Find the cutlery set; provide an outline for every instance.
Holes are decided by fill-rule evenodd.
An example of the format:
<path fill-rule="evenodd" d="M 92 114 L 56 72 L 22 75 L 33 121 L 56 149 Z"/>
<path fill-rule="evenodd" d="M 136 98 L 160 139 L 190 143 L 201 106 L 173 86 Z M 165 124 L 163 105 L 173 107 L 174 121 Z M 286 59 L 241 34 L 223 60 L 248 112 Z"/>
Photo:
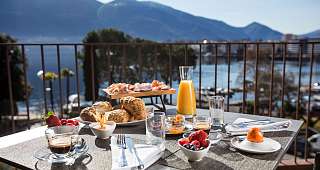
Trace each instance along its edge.
<path fill-rule="evenodd" d="M 137 151 L 132 138 L 131 137 L 127 137 L 123 134 L 118 134 L 117 137 L 117 144 L 118 146 L 121 150 L 120 158 L 119 162 L 119 166 L 122 167 L 128 166 L 128 162 L 126 156 L 125 149 L 129 149 L 130 153 L 134 156 L 137 161 L 138 161 L 139 165 L 133 168 L 133 169 L 137 169 L 139 170 L 144 169 L 144 165 L 142 161 L 139 156 L 138 157 Z"/>

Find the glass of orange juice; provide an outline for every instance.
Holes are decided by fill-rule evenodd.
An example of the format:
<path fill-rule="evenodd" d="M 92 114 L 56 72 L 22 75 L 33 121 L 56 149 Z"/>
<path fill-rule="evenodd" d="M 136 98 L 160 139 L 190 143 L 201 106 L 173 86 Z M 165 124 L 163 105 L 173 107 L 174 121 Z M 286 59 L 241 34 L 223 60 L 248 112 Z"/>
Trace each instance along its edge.
<path fill-rule="evenodd" d="M 186 115 L 185 116 L 186 118 L 190 118 L 194 116 L 196 113 L 196 100 L 195 91 L 192 79 L 193 73 L 193 67 L 191 66 L 179 66 L 180 76 L 181 81 L 180 82 L 178 91 L 177 102 L 177 110 L 178 114 Z"/>

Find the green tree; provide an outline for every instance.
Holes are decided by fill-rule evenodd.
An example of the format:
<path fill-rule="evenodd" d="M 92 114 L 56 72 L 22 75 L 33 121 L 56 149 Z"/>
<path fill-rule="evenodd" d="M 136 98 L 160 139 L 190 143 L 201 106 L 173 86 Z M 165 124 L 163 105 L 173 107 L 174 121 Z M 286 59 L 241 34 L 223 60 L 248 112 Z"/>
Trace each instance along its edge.
<path fill-rule="evenodd" d="M 92 99 L 92 76 L 91 68 L 93 68 L 94 74 L 95 96 L 98 96 L 99 84 L 106 82 L 124 82 L 128 83 L 145 82 L 149 82 L 155 79 L 165 81 L 168 85 L 170 76 L 171 74 L 173 80 L 177 80 L 179 77 L 178 65 L 184 65 L 185 47 L 184 46 L 171 46 L 165 45 L 152 41 L 138 38 L 134 38 L 120 31 L 112 29 L 104 29 L 102 30 L 92 31 L 87 34 L 83 41 L 85 43 L 113 43 L 106 46 L 100 44 L 92 45 L 85 45 L 84 50 L 81 56 L 83 61 L 85 92 L 86 101 Z M 188 62 L 189 65 L 195 65 L 197 58 L 192 48 L 187 48 Z M 172 75 L 169 71 L 169 47 L 172 60 Z M 91 58 L 94 57 L 94 67 L 92 67 Z M 115 43 L 128 43 L 125 45 L 119 45 Z M 111 77 L 108 76 L 110 72 Z"/>
<path fill-rule="evenodd" d="M 31 89 L 29 85 L 25 86 L 25 83 L 23 67 L 24 60 L 18 47 L 14 45 L 0 45 L 0 82 L 2 82 L 0 85 L 0 114 L 6 114 L 10 113 L 10 101 L 8 81 L 7 58 L 7 53 L 8 55 L 9 63 L 11 75 L 12 89 L 13 95 L 14 115 L 18 112 L 16 101 L 24 101 L 29 94 Z M 14 43 L 17 41 L 9 36 L 4 34 L 0 34 L 0 43 Z M 27 87 L 27 89 L 24 88 Z"/>

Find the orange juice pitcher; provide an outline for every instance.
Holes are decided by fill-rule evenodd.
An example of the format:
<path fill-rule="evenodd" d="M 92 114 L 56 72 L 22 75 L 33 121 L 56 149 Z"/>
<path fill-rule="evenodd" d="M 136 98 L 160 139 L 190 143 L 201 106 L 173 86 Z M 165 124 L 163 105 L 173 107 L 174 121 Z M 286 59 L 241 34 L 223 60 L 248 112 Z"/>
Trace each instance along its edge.
<path fill-rule="evenodd" d="M 177 112 L 186 116 L 187 117 L 191 117 L 196 114 L 196 102 L 195 91 L 192 79 L 193 71 L 193 70 L 192 66 L 180 66 L 179 68 L 181 81 L 180 82 L 178 91 L 177 102 Z"/>

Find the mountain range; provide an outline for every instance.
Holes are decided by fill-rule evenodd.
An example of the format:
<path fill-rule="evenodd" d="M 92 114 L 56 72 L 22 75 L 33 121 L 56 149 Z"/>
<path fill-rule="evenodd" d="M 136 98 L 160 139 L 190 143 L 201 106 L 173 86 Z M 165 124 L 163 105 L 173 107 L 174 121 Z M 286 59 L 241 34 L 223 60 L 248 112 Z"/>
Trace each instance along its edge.
<path fill-rule="evenodd" d="M 158 41 L 197 40 L 207 39 L 214 40 L 241 40 L 245 39 L 252 40 L 280 40 L 283 34 L 260 23 L 254 22 L 244 27 L 234 27 L 222 21 L 192 15 L 158 3 L 147 1 L 125 0 L 117 0 L 104 4 L 95 0 L 1 0 L 0 5 L 0 19 L 2 22 L 0 28 L 0 32 L 4 32 L 17 37 L 26 37 L 39 36 L 54 37 L 83 36 L 88 32 L 95 29 L 110 28 L 114 28 L 125 32 L 133 36 Z"/>

